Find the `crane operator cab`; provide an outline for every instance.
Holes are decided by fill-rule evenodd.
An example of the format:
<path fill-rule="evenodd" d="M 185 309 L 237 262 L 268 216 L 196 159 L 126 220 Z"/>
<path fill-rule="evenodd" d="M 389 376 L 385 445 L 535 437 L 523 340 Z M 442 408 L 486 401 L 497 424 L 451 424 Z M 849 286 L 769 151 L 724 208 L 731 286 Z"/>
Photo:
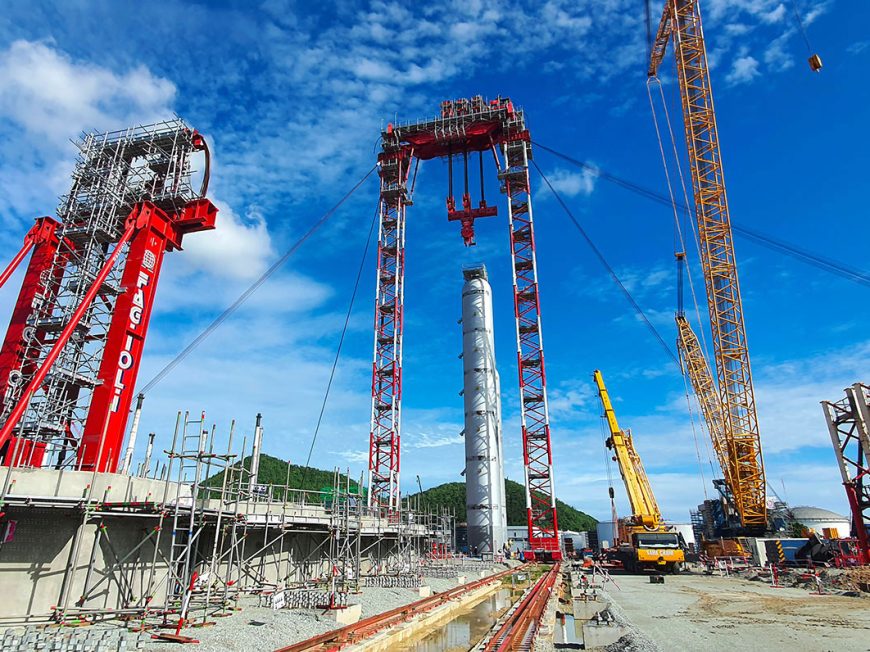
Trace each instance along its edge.
<path fill-rule="evenodd" d="M 630 533 L 630 540 L 619 547 L 619 554 L 625 570 L 631 573 L 649 569 L 673 573 L 679 573 L 685 561 L 685 543 L 681 534 L 675 531 L 669 532 L 657 532 L 635 531 Z"/>

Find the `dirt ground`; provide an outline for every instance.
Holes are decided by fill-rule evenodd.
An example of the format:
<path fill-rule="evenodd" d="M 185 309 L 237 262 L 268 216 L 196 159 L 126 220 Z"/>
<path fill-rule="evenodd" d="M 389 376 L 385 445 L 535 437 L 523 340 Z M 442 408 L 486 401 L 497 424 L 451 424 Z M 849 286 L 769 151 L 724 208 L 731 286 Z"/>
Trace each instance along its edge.
<path fill-rule="evenodd" d="M 870 651 L 870 598 L 814 595 L 802 589 L 778 588 L 737 578 L 700 575 L 666 576 L 665 584 L 650 584 L 647 576 L 618 575 L 605 588 L 619 613 L 663 651 L 678 650 L 737 652 L 742 650 L 835 652 Z"/>

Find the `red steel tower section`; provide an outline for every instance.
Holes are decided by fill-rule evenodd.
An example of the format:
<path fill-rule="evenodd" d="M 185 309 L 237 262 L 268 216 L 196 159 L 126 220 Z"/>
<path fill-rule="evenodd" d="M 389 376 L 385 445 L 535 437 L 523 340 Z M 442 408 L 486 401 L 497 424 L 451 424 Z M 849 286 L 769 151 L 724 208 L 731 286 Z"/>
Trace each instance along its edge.
<path fill-rule="evenodd" d="M 60 224 L 50 217 L 39 217 L 25 237 L 23 246 L 0 276 L 1 288 L 32 249 L 32 255 L 26 270 L 18 298 L 13 309 L 6 337 L 0 350 L 0 414 L 6 415 L 7 411 L 5 407 L 23 375 L 29 375 L 32 371 L 35 360 L 26 358 L 28 342 L 35 334 L 28 320 L 32 312 L 51 296 L 60 278 L 57 269 L 52 275 L 51 266 L 58 243 L 57 231 Z M 18 465 L 29 459 L 38 466 L 41 462 L 44 447 L 35 447 L 28 443 L 13 440 L 4 446 L 18 448 Z M 6 456 L 4 448 L 0 447 L 0 455 L 6 463 L 11 456 Z"/>
<path fill-rule="evenodd" d="M 407 186 L 413 149 L 402 146 L 397 133 L 389 130 L 384 135 L 383 150 L 380 156 L 380 194 L 377 286 L 375 308 L 375 335 L 372 380 L 372 399 L 369 453 L 369 505 L 392 510 L 398 508 L 399 492 L 403 310 L 405 223 L 406 206 L 410 203 Z"/>
<path fill-rule="evenodd" d="M 114 472 L 117 467 L 163 253 L 180 247 L 183 234 L 213 228 L 217 209 L 203 197 L 207 188 L 209 155 L 204 139 L 177 118 L 166 122 L 101 134 L 86 134 L 79 144 L 80 152 L 71 190 L 57 209 L 61 222 L 43 250 L 35 249 L 31 266 L 39 281 L 26 277 L 0 356 L 0 380 L 5 381 L 0 429 L 0 454 L 6 464 L 65 467 Z M 197 151 L 205 151 L 205 169 L 201 189 L 192 188 L 191 155 Z"/>
<path fill-rule="evenodd" d="M 442 102 L 440 115 L 433 119 L 389 127 L 382 133 L 379 247 L 377 281 L 369 470 L 369 505 L 390 510 L 399 506 L 400 435 L 405 227 L 406 207 L 411 205 L 417 165 L 423 160 L 447 158 L 449 170 L 447 200 L 448 220 L 461 223 L 461 234 L 466 245 L 474 245 L 474 219 L 496 216 L 496 209 L 487 205 L 483 193 L 483 157 L 492 153 L 503 193 L 507 195 L 512 261 L 526 490 L 530 556 L 535 554 L 555 560 L 560 556 L 546 385 L 528 163 L 531 156 L 530 141 L 523 114 L 509 99 L 500 97 L 488 102 L 478 97 Z M 469 154 L 479 153 L 481 198 L 474 208 L 469 187 Z M 457 209 L 453 189 L 453 158 L 459 158 L 465 169 L 462 209 Z"/>
<path fill-rule="evenodd" d="M 542 550 L 550 556 L 559 554 L 558 522 L 553 483 L 553 469 L 539 298 L 530 186 L 528 171 L 529 145 L 527 131 L 522 131 L 522 137 L 507 141 L 502 145 L 506 167 L 500 174 L 508 200 L 516 324 L 518 368 L 519 374 L 529 546 L 532 551 Z"/>
<path fill-rule="evenodd" d="M 822 405 L 852 515 L 852 534 L 858 541 L 860 564 L 870 564 L 870 535 L 867 530 L 870 525 L 870 386 L 861 383 L 857 383 L 845 389 L 846 397 L 838 401 L 823 401 Z"/>

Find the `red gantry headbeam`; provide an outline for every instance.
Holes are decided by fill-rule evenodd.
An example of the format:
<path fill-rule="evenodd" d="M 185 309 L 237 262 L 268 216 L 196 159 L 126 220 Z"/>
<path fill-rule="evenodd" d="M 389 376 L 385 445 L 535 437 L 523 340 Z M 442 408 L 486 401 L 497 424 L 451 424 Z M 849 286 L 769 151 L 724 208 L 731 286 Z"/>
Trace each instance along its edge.
<path fill-rule="evenodd" d="M 513 275 L 527 508 L 530 552 L 556 559 L 560 556 L 544 361 L 528 164 L 531 153 L 529 132 L 525 129 L 524 116 L 506 97 L 487 102 L 478 97 L 442 102 L 440 116 L 431 120 L 389 127 L 382 133 L 382 151 L 380 155 L 380 213 L 369 466 L 369 505 L 387 510 L 396 509 L 401 501 L 399 487 L 401 423 L 403 305 L 406 207 L 411 205 L 417 166 L 422 159 L 447 158 L 450 173 L 447 200 L 448 220 L 460 222 L 465 245 L 474 245 L 474 219 L 496 216 L 496 208 L 487 206 L 483 193 L 483 156 L 492 153 L 503 193 L 507 195 Z M 468 182 L 469 154 L 479 153 L 481 195 L 477 208 L 473 207 Z M 457 209 L 453 193 L 453 158 L 461 159 L 464 175 L 462 209 Z"/>

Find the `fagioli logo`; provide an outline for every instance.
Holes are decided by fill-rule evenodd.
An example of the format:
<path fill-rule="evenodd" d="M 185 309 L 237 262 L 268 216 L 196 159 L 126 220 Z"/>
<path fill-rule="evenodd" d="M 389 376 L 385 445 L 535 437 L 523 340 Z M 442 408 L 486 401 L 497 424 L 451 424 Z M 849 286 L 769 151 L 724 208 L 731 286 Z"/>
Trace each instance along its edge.
<path fill-rule="evenodd" d="M 128 316 L 127 333 L 123 348 L 119 356 L 113 387 L 114 394 L 110 412 L 117 412 L 120 406 L 120 398 L 126 387 L 124 380 L 128 370 L 134 367 L 136 361 L 133 352 L 133 348 L 135 340 L 134 335 L 143 320 L 144 310 L 146 302 L 146 293 L 150 291 L 151 272 L 156 264 L 156 255 L 151 251 L 146 249 L 143 259 L 143 268 L 139 272 L 136 284 L 136 289 Z"/>

